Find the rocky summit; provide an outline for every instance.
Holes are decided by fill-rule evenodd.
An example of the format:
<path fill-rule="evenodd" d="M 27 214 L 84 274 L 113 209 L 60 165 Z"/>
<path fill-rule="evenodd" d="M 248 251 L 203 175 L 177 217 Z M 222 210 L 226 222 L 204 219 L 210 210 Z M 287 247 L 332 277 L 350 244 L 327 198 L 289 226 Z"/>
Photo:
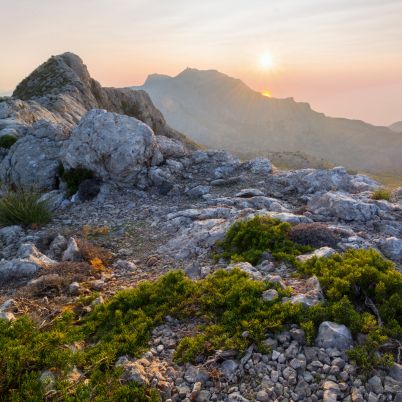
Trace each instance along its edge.
<path fill-rule="evenodd" d="M 202 149 L 168 126 L 144 90 L 103 88 L 90 75 L 78 55 L 67 53 L 52 57 L 18 85 L 12 97 L 0 98 L 0 139 L 13 137 L 12 145 L 0 148 L 2 195 L 0 202 L 0 367 L 0 391 L 6 400 L 28 400 L 35 393 L 37 400 L 136 400 L 245 402 L 250 401 L 402 401 L 401 329 L 402 323 L 402 188 L 389 195 L 370 177 L 350 174 L 343 168 L 279 171 L 266 157 L 243 161 L 225 151 Z"/>

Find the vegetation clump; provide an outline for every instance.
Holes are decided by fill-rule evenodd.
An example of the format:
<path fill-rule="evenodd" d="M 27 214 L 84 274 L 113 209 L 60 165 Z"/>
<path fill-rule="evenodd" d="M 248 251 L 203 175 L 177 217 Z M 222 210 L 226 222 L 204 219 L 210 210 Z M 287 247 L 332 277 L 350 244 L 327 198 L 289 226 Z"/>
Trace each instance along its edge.
<path fill-rule="evenodd" d="M 365 372 L 377 366 L 386 366 L 392 359 L 392 355 L 377 353 L 388 338 L 402 339 L 402 274 L 397 271 L 393 263 L 385 259 L 376 250 L 349 250 L 342 255 L 336 254 L 328 258 L 314 258 L 303 263 L 298 261 L 295 256 L 305 251 L 308 246 L 326 246 L 324 239 L 329 229 L 320 225 L 300 225 L 292 226 L 264 217 L 256 217 L 252 219 L 235 223 L 229 230 L 225 238 L 219 245 L 223 251 L 218 256 L 235 261 L 246 261 L 255 264 L 259 261 L 263 252 L 268 251 L 277 259 L 290 261 L 298 270 L 300 274 L 309 277 L 314 275 L 318 277 L 326 297 L 326 302 L 299 311 L 294 318 L 294 323 L 299 323 L 306 332 L 307 339 L 312 341 L 321 322 L 328 320 L 348 326 L 354 335 L 361 333 L 366 334 L 366 342 L 350 351 L 350 355 Z M 328 236 L 329 241 L 337 241 L 336 235 Z M 187 351 L 195 345 L 188 344 Z"/>
<path fill-rule="evenodd" d="M 46 201 L 40 201 L 40 194 L 24 190 L 19 190 L 14 192 L 10 192 L 0 199 L 0 226 L 21 225 L 27 227 L 36 227 L 50 222 L 52 215 L 48 205 Z"/>
<path fill-rule="evenodd" d="M 303 245 L 315 247 L 317 248 L 325 246 L 331 247 L 335 248 L 340 240 L 340 237 L 334 231 L 329 228 L 325 224 L 319 223 L 303 223 L 292 226 L 289 233 L 289 238 L 296 243 Z"/>
<path fill-rule="evenodd" d="M 224 258 L 233 262 L 246 261 L 254 265 L 260 261 L 261 257 L 264 252 L 270 252 L 274 258 L 281 260 L 294 261 L 296 256 L 312 250 L 311 247 L 295 243 L 289 237 L 292 226 L 288 223 L 284 222 L 265 216 L 255 216 L 254 218 L 247 220 L 235 222 L 229 229 L 224 240 L 216 245 L 222 250 L 217 255 L 218 258 Z"/>
<path fill-rule="evenodd" d="M 118 395 L 129 395 L 132 400 L 157 400 L 145 389 L 131 384 L 120 384 L 114 364 L 119 356 L 126 355 L 136 356 L 145 351 L 153 328 L 161 323 L 167 314 L 183 319 L 196 316 L 203 324 L 199 330 L 201 335 L 190 338 L 184 338 L 176 353 L 177 361 L 188 361 L 200 355 L 207 355 L 219 348 L 237 348 L 242 352 L 252 341 L 261 345 L 266 330 L 278 330 L 286 323 L 294 322 L 302 307 L 278 301 L 266 302 L 260 297 L 263 291 L 276 285 L 253 280 L 239 270 L 235 269 L 231 271 L 220 271 L 198 282 L 192 281 L 181 272 L 170 272 L 154 282 L 144 281 L 135 288 L 122 291 L 103 304 L 96 307 L 92 313 L 81 320 L 73 311 L 65 313 L 46 328 L 39 328 L 27 318 L 19 318 L 14 322 L 0 322 L 0 369 L 3 374 L 0 378 L 0 393 L 9 399 L 20 401 L 25 400 L 42 400 L 44 390 L 39 380 L 41 371 L 51 369 L 55 375 L 54 395 L 60 400 L 121 400 Z M 74 388 L 64 380 L 73 366 L 86 373 L 87 381 L 78 383 Z M 84 349 L 74 352 L 66 346 L 79 342 L 88 345 Z M 250 332 L 246 339 L 241 335 L 244 331 Z M 285 291 L 278 289 L 281 296 L 289 294 Z M 66 385 L 71 399 L 66 398 Z M 102 399 L 103 392 L 111 397 Z M 132 395 L 139 395 L 143 395 L 134 399 Z"/>
<path fill-rule="evenodd" d="M 312 343 L 320 323 L 327 320 L 348 326 L 354 335 L 361 333 L 366 335 L 366 342 L 350 350 L 349 355 L 366 373 L 374 367 L 390 365 L 394 357 L 388 353 L 380 353 L 382 345 L 390 338 L 402 339 L 402 276 L 389 261 L 373 250 L 352 250 L 323 259 L 314 258 L 304 263 L 297 262 L 294 256 L 303 251 L 302 247 L 288 239 L 289 225 L 265 218 L 254 218 L 236 225 L 230 238 L 235 240 L 236 248 L 227 243 L 224 249 L 227 255 L 257 261 L 261 253 L 268 250 L 278 258 L 294 262 L 301 275 L 318 277 L 326 297 L 326 302 L 307 308 L 283 299 L 291 295 L 290 289 L 283 289 L 277 284 L 253 279 L 240 269 L 220 270 L 198 281 L 191 280 L 181 271 L 169 272 L 155 281 L 144 281 L 134 288 L 123 290 L 104 303 L 94 307 L 93 311 L 83 317 L 78 314 L 85 309 L 69 310 L 46 326 L 38 327 L 25 316 L 13 322 L 0 321 L 0 393 L 7 401 L 44 400 L 45 390 L 39 379 L 43 370 L 51 370 L 55 377 L 51 396 L 58 400 L 81 401 L 134 400 L 139 401 L 155 401 L 159 399 L 154 391 L 130 382 L 121 382 L 121 370 L 114 367 L 118 357 L 125 355 L 137 357 L 147 349 L 152 330 L 163 322 L 166 315 L 198 324 L 192 336 L 185 336 L 176 347 L 175 358 L 178 363 L 203 360 L 220 348 L 244 352 L 250 344 L 255 344 L 262 353 L 267 350 L 264 341 L 268 333 L 275 333 L 294 323 L 304 329 L 307 341 Z M 84 374 L 85 380 L 72 384 L 67 381 L 68 374 L 74 366 Z M 274 288 L 279 296 L 271 301 L 264 300 L 262 292 Z M 65 345 L 84 344 L 86 346 L 74 352 Z M 248 230 L 258 238 L 250 248 L 245 240 L 253 241 Z"/>
<path fill-rule="evenodd" d="M 350 353 L 350 357 L 354 359 L 363 370 L 368 371 L 379 365 L 386 365 L 393 360 L 389 354 L 379 355 L 378 351 L 389 337 L 398 339 L 402 339 L 402 274 L 396 270 L 393 263 L 385 259 L 375 250 L 348 250 L 343 255 L 335 254 L 328 258 L 318 259 L 314 258 L 298 266 L 299 272 L 307 276 L 316 275 L 319 280 L 325 294 L 327 303 L 310 308 L 309 317 L 317 324 L 328 319 L 348 326 L 354 334 L 361 333 L 368 335 L 366 343 L 355 348 Z"/>
<path fill-rule="evenodd" d="M 66 183 L 68 194 L 71 196 L 77 192 L 80 184 L 86 180 L 94 178 L 94 174 L 92 171 L 82 167 L 73 168 L 71 169 L 65 170 L 63 165 L 59 165 L 59 175 L 61 179 Z"/>
<path fill-rule="evenodd" d="M 384 188 L 379 188 L 373 192 L 371 198 L 374 200 L 383 200 L 390 201 L 392 196 L 391 191 Z"/>
<path fill-rule="evenodd" d="M 0 148 L 2 148 L 9 149 L 17 140 L 17 138 L 16 137 L 12 135 L 7 134 L 0 137 Z"/>

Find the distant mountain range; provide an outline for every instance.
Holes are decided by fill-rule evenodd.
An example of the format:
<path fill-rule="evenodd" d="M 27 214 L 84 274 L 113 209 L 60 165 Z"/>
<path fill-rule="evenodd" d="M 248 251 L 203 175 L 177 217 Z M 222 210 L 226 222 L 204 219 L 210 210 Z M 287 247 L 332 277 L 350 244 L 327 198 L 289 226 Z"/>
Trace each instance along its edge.
<path fill-rule="evenodd" d="M 175 77 L 155 74 L 149 76 L 143 86 L 134 88 L 147 91 L 155 105 L 161 110 L 169 125 L 182 132 L 197 142 L 209 147 L 222 148 L 241 154 L 265 154 L 278 152 L 301 153 L 315 159 L 323 160 L 333 165 L 342 165 L 350 169 L 374 173 L 386 173 L 402 175 L 402 136 L 389 128 L 370 125 L 362 121 L 329 117 L 315 111 L 306 103 L 295 102 L 292 98 L 278 99 L 265 97 L 250 88 L 241 81 L 214 70 L 203 71 L 188 68 Z"/>
<path fill-rule="evenodd" d="M 400 122 L 397 122 L 389 126 L 390 129 L 395 132 L 402 133 L 402 121 L 398 121 Z"/>

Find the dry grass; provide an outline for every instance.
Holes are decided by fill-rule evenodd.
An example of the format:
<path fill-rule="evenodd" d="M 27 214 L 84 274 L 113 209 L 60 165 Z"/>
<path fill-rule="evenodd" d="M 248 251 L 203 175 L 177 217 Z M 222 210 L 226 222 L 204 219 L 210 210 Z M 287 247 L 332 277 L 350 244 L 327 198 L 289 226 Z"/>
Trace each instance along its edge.
<path fill-rule="evenodd" d="M 114 257 L 110 251 L 103 248 L 92 243 L 85 239 L 78 239 L 77 243 L 83 258 L 86 263 L 90 264 L 94 268 L 101 270 L 105 269 L 112 264 Z"/>
<path fill-rule="evenodd" d="M 89 264 L 85 262 L 62 262 L 43 269 L 39 271 L 38 278 L 21 289 L 21 294 L 25 297 L 52 297 L 59 296 L 68 292 L 68 286 L 73 282 L 81 282 L 85 281 L 90 277 L 100 277 L 100 271 Z"/>

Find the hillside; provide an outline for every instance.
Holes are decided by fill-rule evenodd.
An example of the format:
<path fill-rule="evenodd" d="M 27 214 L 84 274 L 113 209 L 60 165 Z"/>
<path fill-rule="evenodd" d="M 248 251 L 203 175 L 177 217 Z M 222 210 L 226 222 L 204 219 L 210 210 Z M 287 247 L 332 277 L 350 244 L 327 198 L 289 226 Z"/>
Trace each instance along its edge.
<path fill-rule="evenodd" d="M 278 171 L 266 157 L 242 161 L 228 151 L 197 149 L 184 135 L 170 128 L 145 92 L 104 88 L 91 77 L 81 58 L 70 53 L 52 57 L 20 83 L 10 98 L 0 98 L 0 401 L 171 402 L 270 402 L 401 401 L 402 379 L 401 349 L 402 333 L 402 187 L 390 193 L 367 176 L 350 173 L 343 167 Z M 237 82 L 239 91 L 249 91 L 241 82 Z M 307 158 L 301 153 L 297 154 L 302 164 Z"/>
<path fill-rule="evenodd" d="M 393 131 L 398 133 L 402 133 L 402 121 L 400 121 L 395 123 L 388 127 Z"/>
<path fill-rule="evenodd" d="M 188 68 L 175 77 L 159 75 L 150 75 L 142 87 L 137 87 L 148 92 L 156 106 L 161 110 L 169 124 L 201 144 L 211 147 L 223 148 L 234 152 L 260 154 L 271 152 L 301 152 L 314 158 L 323 159 L 333 165 L 342 165 L 348 168 L 368 172 L 402 174 L 402 161 L 399 156 L 402 150 L 402 137 L 387 128 L 373 126 L 361 121 L 328 117 L 312 110 L 308 104 L 296 102 L 292 99 L 283 99 L 267 98 L 252 90 L 242 82 L 214 70 L 204 71 Z"/>

